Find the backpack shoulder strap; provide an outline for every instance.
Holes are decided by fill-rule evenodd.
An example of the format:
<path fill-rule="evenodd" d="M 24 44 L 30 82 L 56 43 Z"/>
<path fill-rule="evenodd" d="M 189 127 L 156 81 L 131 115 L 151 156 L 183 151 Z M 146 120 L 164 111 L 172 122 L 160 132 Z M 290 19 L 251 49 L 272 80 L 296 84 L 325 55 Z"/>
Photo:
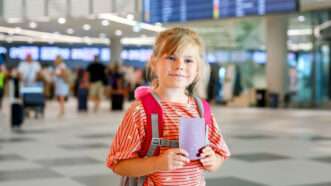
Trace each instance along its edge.
<path fill-rule="evenodd" d="M 209 105 L 207 101 L 195 96 L 194 98 L 198 107 L 199 113 L 201 118 L 204 118 L 206 126 L 205 131 L 205 141 L 208 145 L 209 141 L 209 128 L 211 128 L 212 123 L 211 110 Z"/>
<path fill-rule="evenodd" d="M 207 101 L 203 99 L 202 99 L 199 97 L 195 96 L 194 98 L 196 103 L 197 104 L 200 116 L 200 117 L 204 118 L 207 125 L 210 126 L 212 123 L 211 109 Z"/>
<path fill-rule="evenodd" d="M 159 151 L 159 139 L 163 137 L 163 114 L 159 99 L 158 98 L 153 92 L 151 92 L 139 98 L 143 106 L 147 119 L 147 124 L 145 128 L 146 133 L 144 142 L 143 142 L 141 150 L 139 153 L 140 157 L 148 156 L 152 156 L 153 154 L 157 154 Z"/>

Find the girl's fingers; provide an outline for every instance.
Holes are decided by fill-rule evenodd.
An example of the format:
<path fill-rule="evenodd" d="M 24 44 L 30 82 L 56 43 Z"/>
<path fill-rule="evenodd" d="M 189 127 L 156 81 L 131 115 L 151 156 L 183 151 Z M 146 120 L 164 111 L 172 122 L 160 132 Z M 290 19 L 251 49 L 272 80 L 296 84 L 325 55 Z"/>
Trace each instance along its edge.
<path fill-rule="evenodd" d="M 215 153 L 211 147 L 208 146 L 206 147 L 203 149 L 202 148 L 202 153 L 200 155 L 201 158 L 204 158 L 209 156 L 213 156 Z"/>
<path fill-rule="evenodd" d="M 173 159 L 175 161 L 186 163 L 188 163 L 190 160 L 187 158 L 181 155 L 175 155 Z"/>

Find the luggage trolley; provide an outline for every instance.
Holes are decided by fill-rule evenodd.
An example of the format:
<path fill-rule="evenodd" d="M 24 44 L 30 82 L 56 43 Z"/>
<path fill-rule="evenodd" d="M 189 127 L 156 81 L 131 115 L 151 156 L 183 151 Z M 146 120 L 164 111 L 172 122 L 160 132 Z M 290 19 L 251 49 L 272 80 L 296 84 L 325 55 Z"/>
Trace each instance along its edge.
<path fill-rule="evenodd" d="M 43 117 L 44 116 L 45 100 L 43 85 L 43 84 L 39 83 L 41 84 L 35 84 L 27 86 L 23 86 L 21 89 L 21 91 L 23 106 L 25 115 L 27 115 L 29 110 L 33 110 L 35 112 L 35 116 L 36 120 L 39 116 Z"/>

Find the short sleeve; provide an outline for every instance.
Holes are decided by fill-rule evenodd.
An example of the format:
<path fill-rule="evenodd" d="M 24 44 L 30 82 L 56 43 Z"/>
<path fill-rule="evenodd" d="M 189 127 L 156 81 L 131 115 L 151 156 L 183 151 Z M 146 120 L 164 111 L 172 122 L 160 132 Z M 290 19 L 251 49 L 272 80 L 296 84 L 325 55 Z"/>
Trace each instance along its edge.
<path fill-rule="evenodd" d="M 25 69 L 24 67 L 24 65 L 25 67 L 24 62 L 21 62 L 18 67 L 18 71 L 19 73 L 24 74 L 24 70 L 25 72 L 24 68 Z"/>
<path fill-rule="evenodd" d="M 229 149 L 223 137 L 223 136 L 214 116 L 212 114 L 212 122 L 210 126 L 209 127 L 208 133 L 209 133 L 208 137 L 210 144 L 214 151 L 225 159 L 227 159 L 229 158 L 231 154 Z"/>
<path fill-rule="evenodd" d="M 41 70 L 41 66 L 39 62 L 35 62 L 35 67 L 36 65 L 35 69 L 36 67 L 36 72 L 39 72 Z"/>
<path fill-rule="evenodd" d="M 141 145 L 143 141 L 145 134 L 144 126 L 146 122 L 146 115 L 144 111 L 143 107 L 139 101 L 134 101 L 131 105 L 124 117 L 113 139 L 109 152 L 107 159 L 107 166 L 112 169 L 113 169 L 116 164 L 121 160 L 130 159 L 138 157 L 138 153 L 141 148 Z"/>

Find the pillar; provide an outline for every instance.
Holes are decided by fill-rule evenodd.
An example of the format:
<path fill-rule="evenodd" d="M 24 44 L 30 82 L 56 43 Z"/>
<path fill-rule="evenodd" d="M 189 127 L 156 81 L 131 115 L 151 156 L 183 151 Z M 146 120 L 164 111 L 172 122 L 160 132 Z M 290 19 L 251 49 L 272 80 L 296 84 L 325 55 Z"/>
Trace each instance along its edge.
<path fill-rule="evenodd" d="M 285 95 L 288 91 L 288 82 L 289 76 L 288 72 L 287 51 L 287 17 L 282 15 L 275 16 L 266 16 L 266 44 L 267 54 L 266 75 L 267 89 L 268 93 L 277 94 L 279 101 L 283 99 Z"/>

